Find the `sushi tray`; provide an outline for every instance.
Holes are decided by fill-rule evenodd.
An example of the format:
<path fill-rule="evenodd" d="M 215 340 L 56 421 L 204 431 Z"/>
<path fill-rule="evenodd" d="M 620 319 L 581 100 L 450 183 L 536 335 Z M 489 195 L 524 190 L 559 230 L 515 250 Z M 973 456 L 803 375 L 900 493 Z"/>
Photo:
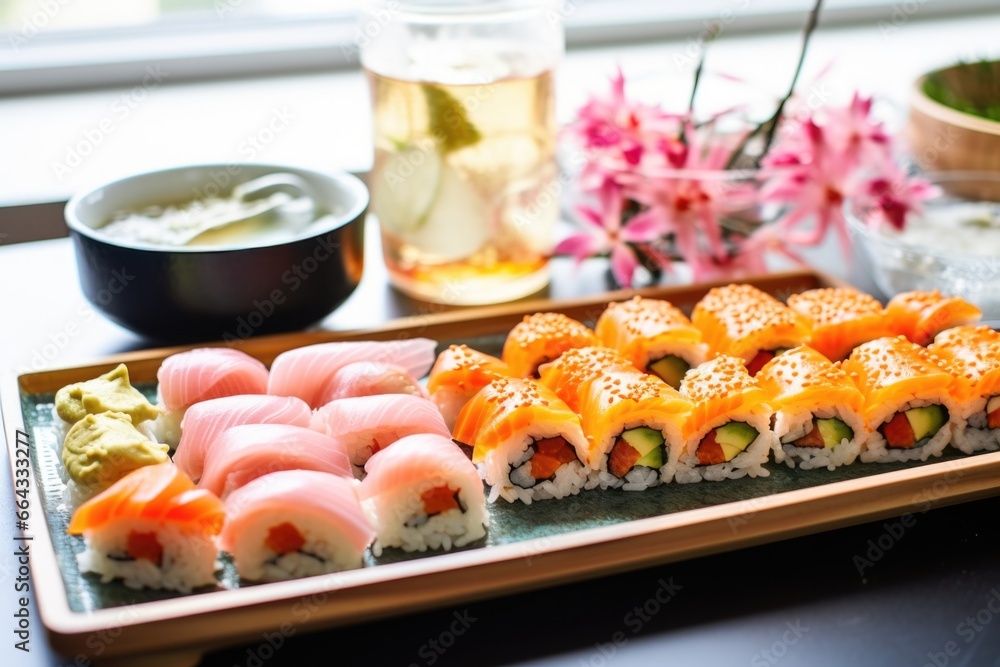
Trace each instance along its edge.
<path fill-rule="evenodd" d="M 292 619 L 303 630 L 350 624 L 692 558 L 1000 494 L 1000 452 L 965 454 L 951 447 L 925 460 L 793 467 L 768 459 L 757 476 L 683 484 L 681 461 L 673 483 L 601 488 L 536 496 L 534 502 L 508 495 L 485 502 L 486 535 L 446 550 L 408 551 L 392 546 L 364 549 L 354 569 L 264 583 L 251 582 L 228 553 L 223 553 L 212 584 L 194 587 L 191 592 L 125 585 L 121 579 L 105 581 L 81 565 L 87 545 L 70 523 L 77 521 L 61 454 L 66 428 L 57 416 L 56 391 L 127 366 L 132 386 L 152 403 L 165 396 L 156 381 L 163 360 L 197 346 L 129 352 L 75 367 L 47 370 L 6 378 L 0 394 L 14 480 L 23 478 L 15 462 L 29 459 L 30 479 L 26 498 L 30 507 L 31 567 L 40 615 L 55 649 L 67 657 L 82 655 L 103 665 L 141 655 L 143 664 L 193 665 L 205 650 L 250 641 Z M 578 300 L 525 302 L 400 319 L 375 329 L 345 332 L 314 331 L 256 338 L 229 345 L 270 367 L 272 383 L 278 370 L 271 363 L 283 353 L 314 344 L 351 341 L 406 341 L 419 338 L 438 342 L 434 355 L 456 343 L 499 358 L 509 332 L 528 315 L 539 312 L 560 313 L 592 327 L 610 302 L 627 300 L 635 294 L 668 301 L 688 315 L 714 284 L 703 284 L 606 294 Z M 808 290 L 837 285 L 825 275 L 805 271 L 769 275 L 749 281 L 755 288 L 782 301 Z M 464 409 L 453 431 L 457 442 L 463 429 Z"/>

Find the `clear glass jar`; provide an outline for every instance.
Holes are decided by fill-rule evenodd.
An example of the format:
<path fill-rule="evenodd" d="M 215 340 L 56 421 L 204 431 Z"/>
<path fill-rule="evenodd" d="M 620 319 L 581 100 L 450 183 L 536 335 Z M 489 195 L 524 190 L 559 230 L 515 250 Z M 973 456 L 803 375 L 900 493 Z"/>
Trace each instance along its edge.
<path fill-rule="evenodd" d="M 404 2 L 368 0 L 360 17 L 361 63 L 369 80 L 374 114 L 374 165 L 369 182 L 373 213 L 379 218 L 385 259 L 393 285 L 412 296 L 431 301 L 461 305 L 495 303 L 522 297 L 543 288 L 549 281 L 547 260 L 560 207 L 555 155 L 557 134 L 553 74 L 565 48 L 558 0 L 431 0 Z"/>

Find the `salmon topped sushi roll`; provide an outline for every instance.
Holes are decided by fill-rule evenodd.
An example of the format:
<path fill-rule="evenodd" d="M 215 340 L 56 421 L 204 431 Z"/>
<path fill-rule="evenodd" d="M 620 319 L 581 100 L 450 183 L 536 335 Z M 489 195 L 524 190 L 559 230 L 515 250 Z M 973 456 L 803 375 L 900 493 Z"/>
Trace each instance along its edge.
<path fill-rule="evenodd" d="M 598 345 L 597 337 L 587 326 L 563 314 L 548 312 L 524 316 L 523 320 L 513 327 L 506 338 L 502 353 L 502 359 L 508 366 L 512 376 L 538 378 L 538 366 L 556 359 L 568 349 Z"/>
<path fill-rule="evenodd" d="M 716 481 L 747 476 L 768 476 L 769 472 L 763 467 L 774 445 L 774 437 L 771 428 L 771 411 L 766 402 L 767 396 L 757 380 L 750 375 L 739 358 L 722 355 L 690 371 L 681 384 L 681 394 L 693 403 L 694 407 L 685 421 L 683 429 L 684 445 L 677 462 L 674 480 L 682 484 L 704 480 Z"/>
<path fill-rule="evenodd" d="M 839 466 L 853 463 L 868 435 L 863 415 L 864 397 L 845 371 L 822 354 L 810 347 L 802 346 L 788 351 L 766 364 L 756 377 L 769 396 L 768 401 L 775 414 L 773 429 L 781 447 L 775 451 L 777 460 L 806 469 L 825 467 L 832 470 Z"/>
<path fill-rule="evenodd" d="M 865 397 L 864 417 L 870 436 L 861 456 L 863 462 L 882 462 L 920 460 L 925 461 L 932 456 L 939 456 L 951 440 L 954 420 L 960 411 L 951 393 L 956 381 L 945 369 L 938 365 L 927 350 L 899 336 L 882 338 L 859 345 L 843 365 Z"/>
<path fill-rule="evenodd" d="M 427 388 L 432 400 L 442 414 L 449 429 L 453 429 L 459 412 L 474 395 L 493 380 L 511 375 L 510 370 L 504 362 L 497 358 L 478 351 L 463 344 L 450 346 L 439 354 L 428 378 Z"/>
<path fill-rule="evenodd" d="M 928 349 L 951 373 L 956 380 L 953 394 L 959 406 L 952 445 L 968 454 L 983 450 L 994 451 L 1000 448 L 1000 333 L 987 326 L 959 326 L 939 333 Z"/>
<path fill-rule="evenodd" d="M 479 468 L 480 475 L 491 488 L 489 502 L 502 498 L 510 502 L 521 501 L 529 505 L 532 501 L 576 495 L 586 484 L 590 471 L 587 465 L 588 446 L 577 415 L 550 389 L 532 380 L 516 378 L 500 378 L 485 386 L 463 409 L 459 415 L 453 434 L 455 441 L 472 448 L 472 460 Z"/>
<path fill-rule="evenodd" d="M 78 556 L 80 571 L 99 574 L 104 583 L 120 577 L 129 588 L 153 588 L 188 592 L 202 586 L 215 585 L 218 552 L 214 539 L 221 531 L 225 518 L 223 503 L 209 491 L 196 489 L 192 481 L 171 462 L 138 468 L 79 507 L 73 515 L 67 530 L 71 534 L 84 536 L 88 549 Z"/>
<path fill-rule="evenodd" d="M 640 371 L 654 374 L 677 390 L 685 373 L 691 368 L 705 361 L 709 347 L 704 343 L 702 334 L 681 311 L 666 301 L 644 298 L 637 295 L 630 300 L 609 304 L 596 323 L 595 333 L 603 345 L 616 349 Z"/>
<path fill-rule="evenodd" d="M 629 371 L 634 369 L 633 365 L 616 350 L 604 347 L 585 347 L 567 351 L 556 360 L 540 366 L 540 382 L 551 389 L 577 414 L 581 414 L 581 402 L 591 382 L 612 370 Z"/>
<path fill-rule="evenodd" d="M 678 457 L 684 445 L 682 428 L 693 405 L 677 391 L 658 378 L 630 367 L 610 369 L 583 386 L 578 404 L 581 423 L 589 445 L 587 462 L 595 472 L 596 482 L 590 485 L 605 488 L 621 488 L 627 491 L 638 491 L 672 480 Z"/>
<path fill-rule="evenodd" d="M 448 438 L 432 434 L 406 436 L 391 447 L 373 456 L 366 465 L 367 476 L 361 484 L 359 493 L 363 506 L 369 511 L 378 534 L 373 550 L 377 556 L 384 547 L 397 547 L 407 551 L 446 550 L 467 545 L 483 537 L 487 521 L 483 486 L 476 467 L 453 441 Z"/>
<path fill-rule="evenodd" d="M 823 355 L 831 361 L 844 360 L 857 345 L 892 333 L 889 320 L 881 304 L 871 296 L 849 288 L 820 288 L 792 295 L 787 299 L 788 306 L 808 319 L 812 330 L 806 344 Z"/>
<path fill-rule="evenodd" d="M 889 301 L 886 311 L 893 328 L 893 333 L 902 335 L 915 344 L 925 346 L 930 344 L 938 333 L 955 326 L 974 325 L 980 321 L 982 313 L 979 308 L 960 297 L 947 297 L 935 291 L 913 291 L 898 294 Z"/>
<path fill-rule="evenodd" d="M 375 532 L 361 506 L 356 494 L 357 481 L 313 470 L 285 470 L 258 477 L 230 494 L 225 501 L 227 520 L 219 538 L 220 546 L 232 555 L 240 578 L 251 581 L 275 581 L 319 575 L 362 567 L 364 552 L 375 537 Z"/>
<path fill-rule="evenodd" d="M 808 322 L 804 317 L 769 295 L 750 285 L 734 284 L 712 289 L 696 306 L 692 315 L 692 323 L 701 330 L 708 345 L 710 357 L 724 355 L 741 359 L 752 377 L 763 365 L 785 350 L 804 344 L 809 336 Z"/>

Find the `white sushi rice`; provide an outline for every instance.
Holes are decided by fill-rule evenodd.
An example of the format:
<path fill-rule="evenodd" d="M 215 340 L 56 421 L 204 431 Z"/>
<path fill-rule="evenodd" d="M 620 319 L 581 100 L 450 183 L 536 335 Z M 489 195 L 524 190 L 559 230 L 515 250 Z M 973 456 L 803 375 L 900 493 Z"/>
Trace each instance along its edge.
<path fill-rule="evenodd" d="M 754 412 L 724 415 L 707 424 L 687 442 L 683 453 L 679 458 L 674 476 L 674 481 L 682 484 L 703 481 L 720 481 L 726 479 L 737 479 L 748 475 L 752 477 L 769 477 L 769 471 L 763 467 L 775 445 L 775 436 L 771 429 L 769 415 Z M 744 422 L 758 431 L 758 435 L 748 447 L 730 461 L 712 465 L 702 466 L 698 464 L 697 449 L 702 440 L 710 431 L 732 421 Z"/>
<path fill-rule="evenodd" d="M 400 488 L 394 493 L 384 493 L 375 498 L 364 501 L 362 505 L 377 533 L 377 539 L 372 548 L 373 555 L 380 556 L 385 547 L 397 547 L 409 552 L 433 549 L 450 550 L 453 546 L 462 547 L 485 536 L 488 522 L 482 502 L 482 494 L 467 492 L 463 487 L 464 478 L 457 476 L 446 477 L 442 475 L 431 480 L 424 480 L 417 484 Z M 428 517 L 425 512 L 422 494 L 438 486 L 444 486 L 457 490 L 460 504 L 465 511 L 453 509 Z M 478 503 L 472 498 L 478 495 Z"/>
<path fill-rule="evenodd" d="M 241 532 L 230 550 L 241 578 L 252 581 L 278 581 L 325 574 L 362 567 L 363 550 L 358 551 L 348 542 L 337 528 L 310 515 L 295 512 L 293 507 L 279 518 L 272 515 L 261 516 Z M 290 522 L 304 538 L 304 544 L 299 551 L 280 555 L 265 545 L 271 527 Z"/>
<path fill-rule="evenodd" d="M 103 584 L 121 578 L 126 586 L 136 589 L 148 588 L 172 590 L 187 593 L 198 587 L 218 584 L 214 574 L 221 566 L 217 559 L 218 552 L 213 540 L 207 536 L 181 531 L 175 526 L 146 520 L 117 521 L 86 536 L 87 550 L 77 556 L 80 571 L 99 574 Z M 139 533 L 155 533 L 157 540 L 163 549 L 162 562 L 158 565 L 146 559 L 126 560 L 128 537 L 132 531 Z"/>
<path fill-rule="evenodd" d="M 862 461 L 866 463 L 911 461 L 915 460 L 926 461 L 932 456 L 940 456 L 944 449 L 951 441 L 955 421 L 960 409 L 953 399 L 945 392 L 933 392 L 929 394 L 914 396 L 909 400 L 900 404 L 884 404 L 878 412 L 869 417 L 870 435 L 860 455 Z M 949 421 L 931 438 L 922 446 L 905 449 L 901 448 L 888 448 L 884 435 L 877 429 L 896 414 L 912 408 L 923 407 L 935 404 L 943 405 L 949 411 Z"/>
<path fill-rule="evenodd" d="M 779 411 L 775 416 L 774 428 L 775 460 L 779 462 L 783 461 L 790 467 L 795 468 L 797 463 L 801 469 L 812 469 L 825 468 L 833 470 L 842 465 L 852 464 L 858 456 L 864 443 L 869 437 L 862 416 L 841 406 L 832 406 L 824 408 L 812 410 L 807 408 Z M 844 422 L 854 432 L 854 438 L 849 440 L 845 438 L 833 448 L 821 447 L 800 447 L 782 441 L 786 440 L 793 441 L 803 437 L 813 430 L 813 418 L 820 419 L 836 418 Z"/>
<path fill-rule="evenodd" d="M 500 498 L 512 503 L 518 501 L 528 504 L 536 500 L 556 499 L 578 494 L 586 485 L 591 471 L 581 461 L 571 461 L 560 466 L 552 479 L 540 482 L 531 488 L 523 488 L 511 482 L 509 475 L 511 470 L 526 462 L 533 454 L 529 446 L 535 441 L 553 437 L 567 437 L 557 425 L 535 424 L 531 433 L 512 437 L 488 453 L 484 462 L 477 466 L 481 477 L 491 487 L 487 499 L 491 503 Z"/>
<path fill-rule="evenodd" d="M 981 451 L 997 451 L 1000 447 L 1000 429 L 989 429 L 986 407 L 989 397 L 980 397 L 964 407 L 963 413 L 959 415 L 960 419 L 955 420 L 952 446 L 967 454 L 971 454 Z"/>

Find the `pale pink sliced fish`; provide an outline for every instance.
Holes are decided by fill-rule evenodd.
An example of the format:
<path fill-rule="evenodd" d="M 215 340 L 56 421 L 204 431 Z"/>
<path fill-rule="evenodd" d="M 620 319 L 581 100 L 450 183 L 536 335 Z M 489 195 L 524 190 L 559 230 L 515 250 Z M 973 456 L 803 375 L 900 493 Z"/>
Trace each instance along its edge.
<path fill-rule="evenodd" d="M 242 530 L 256 526 L 262 516 L 273 517 L 275 525 L 300 517 L 312 519 L 337 528 L 352 547 L 360 554 L 375 539 L 375 531 L 364 514 L 356 494 L 356 481 L 318 471 L 289 470 L 276 472 L 260 477 L 231 493 L 225 500 L 226 521 L 219 539 L 220 548 L 231 552 Z"/>
<path fill-rule="evenodd" d="M 268 370 L 262 362 L 240 351 L 223 347 L 200 348 L 172 355 L 163 361 L 157 373 L 160 397 L 165 408 L 169 411 L 175 411 L 205 400 L 228 396 L 267 393 Z"/>
<path fill-rule="evenodd" d="M 429 399 L 427 391 L 419 384 L 418 380 L 408 373 L 406 369 L 394 364 L 366 361 L 360 361 L 347 364 L 335 372 L 321 392 L 320 404 L 324 405 L 337 399 L 386 394 L 407 394 Z"/>
<path fill-rule="evenodd" d="M 426 337 L 394 341 L 340 342 L 318 344 L 297 348 L 278 355 L 272 364 L 268 385 L 268 394 L 299 397 L 315 409 L 324 405 L 321 401 L 324 388 L 334 374 L 345 365 L 359 361 L 369 361 L 394 364 L 406 370 L 411 376 L 419 378 L 424 376 L 434 362 L 436 343 Z"/>
<path fill-rule="evenodd" d="M 367 477 L 363 480 L 359 494 L 362 500 L 373 498 L 385 493 L 391 493 L 401 487 L 408 487 L 418 484 L 426 484 L 428 489 L 458 480 L 463 490 L 463 496 L 474 504 L 484 505 L 484 495 L 482 481 L 475 466 L 460 448 L 449 438 L 434 434 L 418 434 L 401 438 L 391 446 L 373 455 L 365 466 Z"/>
<path fill-rule="evenodd" d="M 207 400 L 191 406 L 187 411 L 181 424 L 182 434 L 173 459 L 174 463 L 194 480 L 198 480 L 202 474 L 205 457 L 209 449 L 213 447 L 225 430 L 234 426 L 246 424 L 286 424 L 304 427 L 310 427 L 311 412 L 307 404 L 298 398 L 263 395 L 240 395 Z"/>
<path fill-rule="evenodd" d="M 421 433 L 431 433 L 450 438 L 450 434 L 439 411 L 433 403 L 426 399 L 404 394 L 392 394 L 340 399 L 333 401 L 316 411 L 313 427 L 341 441 L 346 447 L 353 464 L 364 465 L 373 453 L 385 448 L 405 436 Z"/>
<path fill-rule="evenodd" d="M 247 424 L 228 428 L 221 434 L 213 447 L 206 452 L 202 474 L 198 486 L 209 490 L 223 498 L 229 493 L 257 478 L 273 472 L 298 469 L 320 471 L 353 479 L 354 473 L 345 449 L 342 444 L 326 435 L 301 426 L 278 424 Z"/>

